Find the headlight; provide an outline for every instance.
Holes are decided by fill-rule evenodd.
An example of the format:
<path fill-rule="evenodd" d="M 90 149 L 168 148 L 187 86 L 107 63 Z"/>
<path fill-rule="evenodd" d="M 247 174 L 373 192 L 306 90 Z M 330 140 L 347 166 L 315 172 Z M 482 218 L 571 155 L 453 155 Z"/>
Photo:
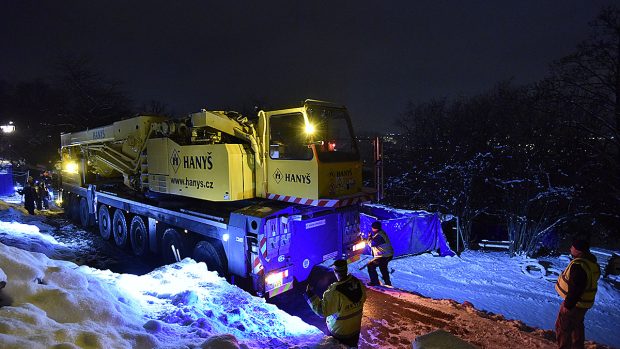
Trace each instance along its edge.
<path fill-rule="evenodd" d="M 63 165 L 63 170 L 68 173 L 77 174 L 78 172 L 78 167 L 77 163 L 73 162 L 65 162 Z"/>
<path fill-rule="evenodd" d="M 353 246 L 353 251 L 355 251 L 360 250 L 365 248 L 366 244 L 366 242 L 364 241 L 362 241 L 358 243 Z"/>
<path fill-rule="evenodd" d="M 266 284 L 271 285 L 277 284 L 281 284 L 283 279 L 288 276 L 288 270 L 272 273 L 266 276 L 265 280 Z"/>

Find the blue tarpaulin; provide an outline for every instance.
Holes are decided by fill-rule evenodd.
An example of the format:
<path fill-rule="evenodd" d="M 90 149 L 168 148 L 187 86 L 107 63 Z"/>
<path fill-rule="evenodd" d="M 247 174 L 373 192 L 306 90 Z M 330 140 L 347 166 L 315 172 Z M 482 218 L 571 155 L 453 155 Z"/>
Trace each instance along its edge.
<path fill-rule="evenodd" d="M 456 255 L 450 248 L 441 227 L 441 223 L 439 218 L 439 214 L 422 211 L 415 211 L 396 209 L 380 205 L 364 205 L 363 210 L 367 212 L 360 214 L 360 227 L 365 237 L 371 229 L 371 224 L 376 220 L 382 223 L 382 228 L 387 234 L 392 244 L 394 251 L 394 257 L 410 254 L 417 254 L 434 251 L 438 251 L 441 256 L 451 256 Z"/>
<path fill-rule="evenodd" d="M 0 196 L 10 196 L 14 194 L 14 188 L 12 168 L 11 164 L 3 164 L 0 168 Z"/>

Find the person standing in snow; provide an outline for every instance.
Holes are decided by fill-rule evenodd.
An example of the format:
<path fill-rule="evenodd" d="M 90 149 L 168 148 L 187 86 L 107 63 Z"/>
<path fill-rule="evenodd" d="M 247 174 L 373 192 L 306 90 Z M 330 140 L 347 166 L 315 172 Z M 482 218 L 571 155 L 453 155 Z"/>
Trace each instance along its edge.
<path fill-rule="evenodd" d="M 368 272 L 370 279 L 369 286 L 376 286 L 380 285 L 376 269 L 378 267 L 381 272 L 383 280 L 385 285 L 391 286 L 390 274 L 388 266 L 393 257 L 393 248 L 386 232 L 382 230 L 381 223 L 376 221 L 371 224 L 371 231 L 367 240 L 368 245 L 370 246 L 373 254 L 373 259 L 367 264 Z"/>
<path fill-rule="evenodd" d="M 352 347 L 357 347 L 361 330 L 361 323 L 363 311 L 363 306 L 366 299 L 366 292 L 365 288 L 359 279 L 348 273 L 347 260 L 336 260 L 333 265 L 335 274 L 337 281 L 331 284 L 324 293 L 322 299 L 315 294 L 312 286 L 308 284 L 305 297 L 313 312 L 322 317 L 326 317 L 326 323 L 331 335 L 342 344 Z"/>
<path fill-rule="evenodd" d="M 34 215 L 35 203 L 37 195 L 36 190 L 34 187 L 34 181 L 32 177 L 28 177 L 27 182 L 23 189 L 18 192 L 24 196 L 24 205 L 25 209 L 30 213 L 28 214 Z"/>
<path fill-rule="evenodd" d="M 42 181 L 40 181 L 37 188 L 37 192 L 39 199 L 41 202 L 41 208 L 46 210 L 49 209 L 49 193 L 46 184 Z"/>
<path fill-rule="evenodd" d="M 42 209 L 42 202 L 41 189 L 40 182 L 37 182 L 34 187 L 35 191 L 36 197 L 35 196 L 36 206 L 37 210 L 41 211 Z"/>
<path fill-rule="evenodd" d="M 573 259 L 567 267 L 561 274 L 558 279 L 555 288 L 557 292 L 564 300 L 561 304 L 555 325 L 557 342 L 560 349 L 569 348 L 584 348 L 585 335 L 584 326 L 584 320 L 586 312 L 593 306 L 597 289 L 597 284 L 600 277 L 600 269 L 595 256 L 590 253 L 589 248 L 589 244 L 586 240 L 580 239 L 575 239 L 570 248 L 570 252 Z"/>

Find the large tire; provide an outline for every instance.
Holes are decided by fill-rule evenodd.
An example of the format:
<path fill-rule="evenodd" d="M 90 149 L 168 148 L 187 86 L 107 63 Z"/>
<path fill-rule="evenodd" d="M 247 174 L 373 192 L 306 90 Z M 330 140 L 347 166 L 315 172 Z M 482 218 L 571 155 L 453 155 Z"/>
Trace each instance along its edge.
<path fill-rule="evenodd" d="M 83 227 L 88 227 L 92 226 L 93 222 L 92 214 L 89 213 L 88 204 L 86 198 L 81 198 L 79 201 L 79 214 L 80 222 Z"/>
<path fill-rule="evenodd" d="M 161 243 L 161 258 L 165 264 L 171 264 L 183 259 L 189 255 L 187 246 L 189 241 L 183 237 L 178 231 L 173 228 L 167 228 L 164 232 Z"/>
<path fill-rule="evenodd" d="M 66 204 L 65 211 L 66 218 L 74 222 L 79 222 L 80 218 L 79 217 L 79 200 L 80 200 L 79 196 L 74 195 L 70 195 Z"/>
<path fill-rule="evenodd" d="M 150 251 L 149 248 L 148 231 L 142 217 L 137 215 L 133 217 L 130 226 L 130 240 L 131 246 L 133 253 L 137 256 L 144 256 L 148 255 Z"/>
<path fill-rule="evenodd" d="M 112 230 L 112 223 L 109 211 L 107 205 L 100 205 L 98 212 L 98 219 L 99 231 L 101 236 L 104 240 L 108 240 L 110 238 Z"/>
<path fill-rule="evenodd" d="M 127 221 L 125 215 L 121 209 L 116 209 L 113 216 L 112 221 L 112 232 L 115 244 L 119 247 L 123 248 L 127 245 L 128 237 L 128 232 Z"/>
<path fill-rule="evenodd" d="M 80 197 L 76 195 L 77 196 L 73 196 L 73 198 L 71 202 L 71 209 L 70 207 L 72 219 L 75 223 L 81 223 L 80 216 Z"/>
<path fill-rule="evenodd" d="M 73 195 L 66 195 L 66 196 L 65 200 L 63 200 L 62 205 L 63 211 L 64 209 L 65 218 L 69 220 L 73 220 L 72 213 L 72 205 Z"/>
<path fill-rule="evenodd" d="M 207 266 L 208 270 L 217 272 L 220 277 L 225 277 L 227 273 L 227 261 L 223 247 L 220 241 L 212 240 L 214 241 L 204 241 L 204 240 L 197 243 L 193 251 L 193 259 L 198 262 L 204 262 Z"/>

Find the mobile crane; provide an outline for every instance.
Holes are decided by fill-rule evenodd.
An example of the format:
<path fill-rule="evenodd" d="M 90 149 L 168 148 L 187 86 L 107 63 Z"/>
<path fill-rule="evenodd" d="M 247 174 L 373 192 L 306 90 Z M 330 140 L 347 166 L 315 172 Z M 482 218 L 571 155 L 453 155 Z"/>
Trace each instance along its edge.
<path fill-rule="evenodd" d="M 252 121 L 236 112 L 202 110 L 182 119 L 153 116 L 138 116 L 93 129 L 61 135 L 62 204 L 68 215 L 85 226 L 97 225 L 104 240 L 112 238 L 118 247 L 129 247 L 138 257 L 158 252 L 166 263 L 191 257 L 234 281 L 235 276 L 248 280 L 253 291 L 273 297 L 292 288 L 294 280 L 304 281 L 314 266 L 333 258 L 358 259 L 363 247 L 359 243 L 359 204 L 371 198 L 362 188 L 361 162 L 346 107 L 322 101 L 306 100 L 301 106 L 280 110 L 258 112 L 257 119 Z"/>

